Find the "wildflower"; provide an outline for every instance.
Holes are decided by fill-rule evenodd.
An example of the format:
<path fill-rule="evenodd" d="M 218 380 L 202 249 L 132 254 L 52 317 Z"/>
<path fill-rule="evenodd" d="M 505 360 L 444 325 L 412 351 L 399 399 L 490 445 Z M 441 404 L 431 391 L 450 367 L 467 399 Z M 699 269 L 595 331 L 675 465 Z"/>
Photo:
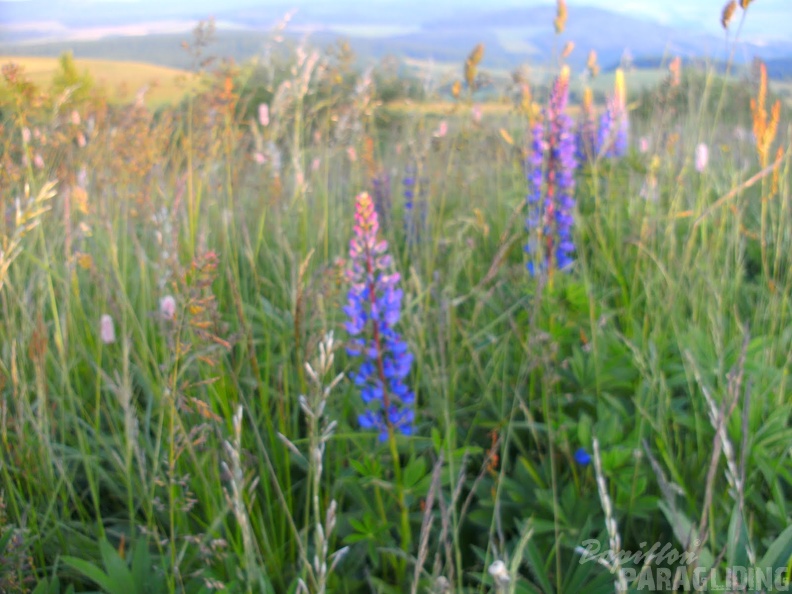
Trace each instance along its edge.
<path fill-rule="evenodd" d="M 557 15 L 554 21 L 554 26 L 557 34 L 563 33 L 568 16 L 566 3 L 565 0 L 557 0 Z"/>
<path fill-rule="evenodd" d="M 593 94 L 590 88 L 586 88 L 584 92 L 581 114 L 581 119 L 578 127 L 577 148 L 576 156 L 579 161 L 590 160 L 597 156 L 598 150 L 598 133 L 596 119 L 594 111 Z"/>
<path fill-rule="evenodd" d="M 259 124 L 263 127 L 267 127 L 269 123 L 269 106 L 265 103 L 261 103 L 258 107 L 258 118 Z"/>
<path fill-rule="evenodd" d="M 312 162 L 311 167 L 312 172 L 314 172 L 318 171 L 320 167 L 321 161 L 319 157 L 315 157 Z"/>
<path fill-rule="evenodd" d="M 496 583 L 498 590 L 508 585 L 511 579 L 507 568 L 505 564 L 502 560 L 497 560 L 492 563 L 488 569 L 488 573 L 492 576 Z"/>
<path fill-rule="evenodd" d="M 419 222 L 425 223 L 426 217 L 426 204 L 422 202 L 416 210 L 418 196 L 417 193 L 417 167 L 412 164 L 407 166 L 404 177 L 402 181 L 403 186 L 405 226 L 408 242 L 412 242 L 417 239 L 419 228 L 417 224 Z"/>
<path fill-rule="evenodd" d="M 442 138 L 446 136 L 448 129 L 448 125 L 446 120 L 442 120 L 439 124 L 438 129 L 432 134 L 436 138 Z"/>
<path fill-rule="evenodd" d="M 174 297 L 170 295 L 165 295 L 160 301 L 160 314 L 163 320 L 173 320 L 175 316 L 176 306 L 176 302 Z"/>
<path fill-rule="evenodd" d="M 398 273 L 388 273 L 393 261 L 387 253 L 387 242 L 378 238 L 379 224 L 377 214 L 369 194 L 365 192 L 357 195 L 354 233 L 349 250 L 351 264 L 346 276 L 351 285 L 347 297 L 347 304 L 344 310 L 348 317 L 345 328 L 351 337 L 347 347 L 348 355 L 363 359 L 357 371 L 351 376 L 368 410 L 358 418 L 361 428 L 378 430 L 380 440 L 386 440 L 393 430 L 406 435 L 412 434 L 414 418 L 414 395 L 404 381 L 409 373 L 413 358 L 406 343 L 393 328 L 399 321 L 403 292 L 398 287 L 400 277 Z"/>
<path fill-rule="evenodd" d="M 681 59 L 678 55 L 671 62 L 669 66 L 669 72 L 671 76 L 670 82 L 672 87 L 678 87 L 681 82 L 681 68 L 682 64 Z"/>
<path fill-rule="evenodd" d="M 26 145 L 30 143 L 31 139 L 31 133 L 29 128 L 25 127 L 23 128 L 22 129 L 22 139 L 24 144 Z"/>
<path fill-rule="evenodd" d="M 70 119 L 72 124 L 75 125 L 79 125 L 81 121 L 81 119 L 78 111 L 74 110 L 73 110 L 70 115 Z"/>
<path fill-rule="evenodd" d="M 478 43 L 465 62 L 464 71 L 464 77 L 469 89 L 474 90 L 476 89 L 476 80 L 477 68 L 483 57 L 484 51 L 484 44 Z"/>
<path fill-rule="evenodd" d="M 697 145 L 695 152 L 695 167 L 698 172 L 701 173 L 706 169 L 708 164 L 709 156 L 708 146 L 704 142 Z"/>
<path fill-rule="evenodd" d="M 267 161 L 263 153 L 259 152 L 255 152 L 253 156 L 254 160 L 259 164 L 263 164 Z"/>
<path fill-rule="evenodd" d="M 527 268 L 532 275 L 536 273 L 534 262 L 538 260 L 541 269 L 548 268 L 564 269 L 572 263 L 571 255 L 575 250 L 571 235 L 574 205 L 574 172 L 577 165 L 575 157 L 575 139 L 571 132 L 572 122 L 565 112 L 568 98 L 569 70 L 566 66 L 553 85 L 544 123 L 538 123 L 533 130 L 533 150 L 527 169 L 530 190 L 527 198 L 529 214 L 526 223 L 528 231 L 533 235 L 525 249 L 532 257 Z"/>
<path fill-rule="evenodd" d="M 33 162 L 36 168 L 39 169 L 43 169 L 45 165 L 44 161 L 40 153 L 36 153 L 34 157 Z"/>
<path fill-rule="evenodd" d="M 646 154 L 649 150 L 649 139 L 646 137 L 641 137 L 639 141 L 639 150 L 641 154 Z"/>
<path fill-rule="evenodd" d="M 623 71 L 619 68 L 616 72 L 614 95 L 608 101 L 607 107 L 601 118 L 598 143 L 599 147 L 599 153 L 610 157 L 620 157 L 625 155 L 627 151 L 629 123 L 626 102 L 626 92 Z"/>
<path fill-rule="evenodd" d="M 100 338 L 104 344 L 109 344 L 114 343 L 116 339 L 113 318 L 108 314 L 102 314 L 100 321 Z"/>
<path fill-rule="evenodd" d="M 481 122 L 482 116 L 482 111 L 481 106 L 477 104 L 473 106 L 471 114 L 472 116 L 473 122 L 477 124 Z"/>
<path fill-rule="evenodd" d="M 597 55 L 596 51 L 592 49 L 588 54 L 587 63 L 587 68 L 591 77 L 596 78 L 599 73 L 600 69 L 597 59 Z"/>
<path fill-rule="evenodd" d="M 586 450 L 585 448 L 581 447 L 575 451 L 573 457 L 577 463 L 583 466 L 590 464 L 592 459 L 590 454 Z"/>

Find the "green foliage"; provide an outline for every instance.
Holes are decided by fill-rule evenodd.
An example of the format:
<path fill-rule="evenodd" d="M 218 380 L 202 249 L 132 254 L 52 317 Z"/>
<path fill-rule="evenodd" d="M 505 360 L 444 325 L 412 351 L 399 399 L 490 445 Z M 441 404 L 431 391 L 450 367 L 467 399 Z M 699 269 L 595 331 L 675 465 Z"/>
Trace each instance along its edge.
<path fill-rule="evenodd" d="M 0 340 L 0 493 L 6 503 L 0 538 L 0 570 L 14 576 L 2 587 L 43 594 L 98 589 L 104 592 L 337 592 L 612 592 L 614 567 L 582 559 L 581 547 L 610 548 L 615 525 L 623 551 L 638 551 L 659 541 L 687 551 L 692 535 L 704 535 L 696 554 L 700 567 L 789 566 L 792 553 L 789 389 L 792 274 L 788 273 L 790 156 L 785 154 L 775 192 L 771 177 L 727 195 L 758 169 L 751 139 L 735 139 L 732 125 L 747 119 L 750 90 L 734 89 L 715 75 L 689 76 L 675 99 L 664 89 L 641 98 L 632 129 L 654 133 L 650 153 L 588 163 L 577 172 L 576 261 L 571 270 L 536 280 L 525 271 L 523 114 L 502 110 L 477 120 L 463 102 L 433 119 L 408 110 L 396 118 L 377 102 L 420 97 L 417 84 L 386 63 L 368 79 L 342 44 L 312 60 L 310 50 L 274 52 L 270 63 L 213 71 L 183 105 L 152 114 L 140 106 L 50 112 L 21 87 L 14 96 L 23 118 L 8 120 L 2 131 L 2 276 Z M 379 228 L 401 276 L 404 304 L 399 327 L 415 356 L 410 384 L 417 392 L 416 432 L 383 443 L 358 427 L 363 404 L 345 350 L 346 265 L 355 192 L 385 188 Z M 58 86 L 76 102 L 87 84 L 64 55 Z M 405 231 L 404 179 L 415 180 L 417 236 Z M 711 138 L 711 165 L 701 173 L 692 166 L 694 147 Z M 575 455 L 581 448 L 593 457 L 595 441 L 600 455 L 596 466 Z M 269 105 L 269 123 L 257 121 L 260 103 Z M 112 337 L 99 331 L 105 314 L 113 324 Z M 623 567 L 639 572 L 643 563 L 630 557 Z M 390 177 L 375 189 L 370 178 L 384 172 Z M 655 564 L 670 571 L 679 565 L 665 558 Z"/>
<path fill-rule="evenodd" d="M 52 82 L 52 91 L 55 96 L 64 96 L 68 104 L 80 104 L 89 98 L 94 85 L 92 78 L 87 71 L 80 73 L 75 63 L 73 53 L 71 52 L 64 52 L 59 59 L 59 70 L 54 76 Z"/>

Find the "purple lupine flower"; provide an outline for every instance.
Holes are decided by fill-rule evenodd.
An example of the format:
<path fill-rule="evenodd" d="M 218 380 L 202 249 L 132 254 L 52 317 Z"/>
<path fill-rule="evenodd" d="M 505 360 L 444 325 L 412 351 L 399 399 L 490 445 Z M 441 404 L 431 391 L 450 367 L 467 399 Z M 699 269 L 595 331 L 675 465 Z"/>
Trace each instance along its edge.
<path fill-rule="evenodd" d="M 592 459 L 591 455 L 587 452 L 585 448 L 579 447 L 575 452 L 573 456 L 577 463 L 583 466 L 589 465 Z"/>
<path fill-rule="evenodd" d="M 358 419 L 362 429 L 377 429 L 381 441 L 388 439 L 392 430 L 407 435 L 412 434 L 414 419 L 414 395 L 405 382 L 411 368 L 413 357 L 406 343 L 393 328 L 399 320 L 403 292 L 398 288 L 400 274 L 388 272 L 392 265 L 392 259 L 387 253 L 387 242 L 378 238 L 379 223 L 376 210 L 368 192 L 357 195 L 354 234 L 350 244 L 351 266 L 347 273 L 350 286 L 344 311 L 348 317 L 346 328 L 351 337 L 347 347 L 348 355 L 362 359 L 358 369 L 351 376 L 367 409 Z"/>
<path fill-rule="evenodd" d="M 405 211 L 405 230 L 408 244 L 412 244 L 420 239 L 420 233 L 426 224 L 426 202 L 423 200 L 419 200 L 418 187 L 417 167 L 412 164 L 407 166 L 402 183 L 404 187 L 403 191 Z M 421 184 L 425 183 L 422 179 Z"/>
<path fill-rule="evenodd" d="M 529 213 L 525 224 L 532 235 L 525 249 L 533 256 L 527 267 L 531 275 L 536 274 L 536 260 L 540 270 L 565 269 L 573 262 L 572 255 L 575 249 L 571 234 L 573 223 L 575 177 L 574 173 L 578 163 L 575 158 L 576 141 L 572 131 L 572 120 L 565 112 L 568 96 L 569 70 L 565 67 L 554 83 L 545 116 L 545 124 L 537 124 L 533 131 L 533 150 L 528 169 L 530 190 L 527 200 Z M 537 223 L 541 217 L 541 228 Z"/>

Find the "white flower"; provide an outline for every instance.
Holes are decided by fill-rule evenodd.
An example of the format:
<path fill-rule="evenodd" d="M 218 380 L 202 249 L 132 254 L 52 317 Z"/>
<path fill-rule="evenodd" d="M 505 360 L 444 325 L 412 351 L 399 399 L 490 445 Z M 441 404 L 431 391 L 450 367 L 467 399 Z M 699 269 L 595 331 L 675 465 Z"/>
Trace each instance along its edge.
<path fill-rule="evenodd" d="M 695 166 L 697 171 L 701 173 L 707 168 L 709 156 L 708 146 L 704 143 L 697 144 L 695 155 Z"/>
<path fill-rule="evenodd" d="M 488 572 L 494 579 L 498 587 L 502 587 L 506 585 L 510 582 L 510 577 L 506 566 L 504 562 L 500 560 L 496 560 L 489 566 Z"/>
<path fill-rule="evenodd" d="M 104 344 L 109 344 L 114 343 L 116 339 L 113 319 L 109 314 L 105 314 L 101 316 L 100 325 L 100 338 Z"/>

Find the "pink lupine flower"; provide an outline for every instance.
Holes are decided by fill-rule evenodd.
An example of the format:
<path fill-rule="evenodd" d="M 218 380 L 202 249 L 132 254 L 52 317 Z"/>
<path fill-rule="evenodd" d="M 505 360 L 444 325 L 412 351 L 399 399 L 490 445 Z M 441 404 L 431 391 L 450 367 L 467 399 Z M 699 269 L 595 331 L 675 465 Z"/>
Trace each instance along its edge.
<path fill-rule="evenodd" d="M 101 316 L 100 325 L 100 338 L 104 344 L 110 344 L 115 342 L 116 338 L 113 319 L 108 313 Z"/>
<path fill-rule="evenodd" d="M 171 295 L 165 295 L 160 301 L 160 314 L 163 319 L 168 320 L 173 320 L 175 316 L 176 308 L 176 303 L 175 298 Z"/>
<path fill-rule="evenodd" d="M 258 107 L 258 120 L 261 126 L 264 127 L 268 126 L 270 120 L 269 115 L 269 106 L 265 103 L 261 103 Z"/>

